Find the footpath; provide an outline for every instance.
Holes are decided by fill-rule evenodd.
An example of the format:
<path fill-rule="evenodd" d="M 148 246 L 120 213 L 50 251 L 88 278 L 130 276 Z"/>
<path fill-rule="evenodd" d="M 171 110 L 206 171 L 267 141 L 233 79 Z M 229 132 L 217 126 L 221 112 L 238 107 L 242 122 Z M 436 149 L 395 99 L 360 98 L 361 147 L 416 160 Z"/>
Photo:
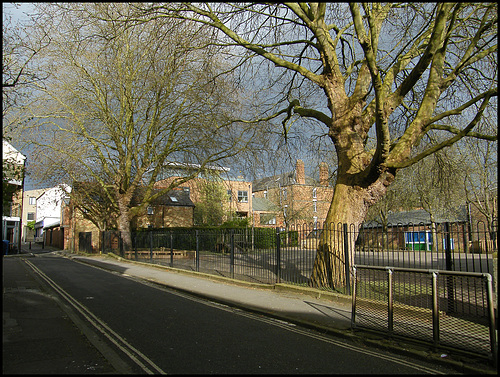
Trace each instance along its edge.
<path fill-rule="evenodd" d="M 53 253 L 84 263 L 170 288 L 174 290 L 210 300 L 225 305 L 264 315 L 324 332 L 368 346 L 385 349 L 412 357 L 445 364 L 454 368 L 460 373 L 496 374 L 497 370 L 486 361 L 467 355 L 455 355 L 433 352 L 430 346 L 393 339 L 388 339 L 385 335 L 351 328 L 351 297 L 342 294 L 282 284 L 269 285 L 252 283 L 157 265 L 126 260 L 112 254 L 104 255 L 84 255 L 53 249 Z M 36 257 L 37 254 L 52 251 L 33 246 L 32 249 L 24 248 L 21 257 Z M 102 373 L 110 373 L 109 366 L 101 362 L 96 364 Z M 6 324 L 5 291 L 4 287 L 4 350 L 5 348 L 5 330 Z M 6 275 L 4 265 L 4 285 Z"/>

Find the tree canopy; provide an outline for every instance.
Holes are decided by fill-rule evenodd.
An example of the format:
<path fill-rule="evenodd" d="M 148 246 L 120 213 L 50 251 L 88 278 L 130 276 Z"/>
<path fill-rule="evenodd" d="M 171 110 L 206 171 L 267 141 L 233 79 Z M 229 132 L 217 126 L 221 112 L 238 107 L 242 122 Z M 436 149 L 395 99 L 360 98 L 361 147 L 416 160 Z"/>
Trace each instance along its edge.
<path fill-rule="evenodd" d="M 165 19 L 139 25 L 130 24 L 125 28 L 118 27 L 117 21 L 95 19 L 98 14 L 112 15 L 116 12 L 128 10 L 127 4 L 38 4 L 39 16 L 31 37 L 36 40 L 40 35 L 50 35 L 50 45 L 37 56 L 41 71 L 46 72 L 48 78 L 36 86 L 31 103 L 23 109 L 29 118 L 23 131 L 25 139 L 35 145 L 38 155 L 36 166 L 41 178 L 54 177 L 60 181 L 87 181 L 99 185 L 99 191 L 110 204 L 110 209 L 118 215 L 118 229 L 129 235 L 130 221 L 142 211 L 153 200 L 186 180 L 195 176 L 209 164 L 216 164 L 223 159 L 235 155 L 251 138 L 243 127 L 231 121 L 232 112 L 237 110 L 237 93 L 228 77 L 223 78 L 218 75 L 224 64 L 214 56 L 216 51 L 209 46 L 211 34 L 189 21 Z M 159 192 L 152 189 L 158 178 L 171 164 L 188 164 L 191 168 L 190 173 Z M 143 199 L 134 205 L 130 204 L 133 194 L 139 186 L 143 187 Z M 83 17 L 91 13 L 94 17 Z"/>
<path fill-rule="evenodd" d="M 335 189 L 327 220 L 329 224 L 346 223 L 360 226 L 370 208 L 383 198 L 399 171 L 467 138 L 497 142 L 497 129 L 479 127 L 487 116 L 497 116 L 497 3 L 292 3 L 276 4 L 254 3 L 132 3 L 119 4 L 43 5 L 39 38 L 51 34 L 51 53 L 44 54 L 47 71 L 53 74 L 49 84 L 38 88 L 52 104 L 45 120 L 46 138 L 52 147 L 59 142 L 50 135 L 63 129 L 70 132 L 65 142 L 81 155 L 77 165 L 94 172 L 93 176 L 113 189 L 114 195 L 123 197 L 148 171 L 151 185 L 164 162 L 173 157 L 203 166 L 235 151 L 234 146 L 243 125 L 254 133 L 262 122 L 275 126 L 287 142 L 293 132 L 309 136 L 306 124 L 313 124 L 321 129 L 317 136 L 322 140 L 327 140 L 337 163 Z M 331 232 L 323 233 L 310 283 L 314 286 L 339 287 L 346 283 L 344 253 L 330 240 Z M 238 132 L 227 125 L 236 101 L 240 107 Z M 234 88 L 252 90 L 251 95 L 239 96 Z M 124 214 L 126 206 L 117 205 Z"/>
<path fill-rule="evenodd" d="M 338 164 L 334 196 L 326 222 L 359 224 L 365 219 L 368 209 L 383 197 L 399 170 L 410 166 L 466 137 L 497 141 L 496 131 L 484 133 L 474 130 L 481 121 L 486 109 L 497 106 L 497 3 L 295 3 L 273 4 L 251 3 L 167 3 L 135 4 L 132 14 L 118 16 L 124 22 L 148 23 L 159 18 L 173 18 L 187 20 L 212 27 L 218 38 L 217 45 L 225 45 L 229 54 L 240 57 L 239 66 L 262 72 L 264 67 L 274 73 L 271 87 L 274 93 L 281 93 L 262 119 L 280 119 L 285 139 L 290 129 L 290 121 L 297 117 L 312 119 L 322 126 L 334 146 Z M 325 231 L 311 282 L 314 286 L 337 286 L 345 283 L 343 252 L 335 248 Z"/>

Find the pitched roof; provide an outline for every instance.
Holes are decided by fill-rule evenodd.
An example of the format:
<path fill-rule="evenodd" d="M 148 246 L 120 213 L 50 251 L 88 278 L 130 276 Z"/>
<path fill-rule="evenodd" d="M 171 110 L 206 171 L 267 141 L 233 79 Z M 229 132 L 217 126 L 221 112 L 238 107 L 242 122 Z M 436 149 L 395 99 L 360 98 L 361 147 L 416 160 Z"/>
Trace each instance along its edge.
<path fill-rule="evenodd" d="M 415 225 L 424 224 L 426 225 L 431 224 L 430 214 L 422 208 L 418 210 L 397 212 L 388 214 L 387 219 L 389 225 Z M 435 223 L 456 222 L 462 222 L 467 221 L 467 215 L 465 206 L 460 206 L 457 210 L 455 214 L 444 216 L 435 216 Z M 378 227 L 381 223 L 380 218 L 370 221 L 364 223 L 363 227 Z"/>
<path fill-rule="evenodd" d="M 178 189 L 174 189 L 163 194 L 151 202 L 151 205 L 177 206 L 192 207 L 196 206 L 191 200 L 188 192 Z M 102 189 L 98 185 L 91 182 L 74 182 L 73 186 L 75 191 L 84 190 L 88 193 L 90 193 L 90 197 L 95 201 L 99 201 L 104 198 Z M 131 203 L 133 205 L 138 204 L 144 194 L 145 187 L 138 187 L 134 193 Z M 154 189 L 153 194 L 160 192 L 160 189 Z"/>
<path fill-rule="evenodd" d="M 282 187 L 290 186 L 294 184 L 297 184 L 295 171 L 290 172 L 263 178 L 252 181 L 252 191 L 254 192 L 267 190 L 271 188 Z M 305 185 L 317 185 L 317 181 L 309 176 L 305 176 Z"/>
<path fill-rule="evenodd" d="M 154 205 L 176 206 L 193 207 L 196 205 L 191 201 L 188 191 L 187 193 L 183 190 L 172 190 L 155 199 L 152 203 Z"/>
<path fill-rule="evenodd" d="M 167 192 L 161 195 L 150 203 L 153 205 L 176 206 L 191 207 L 195 206 L 191 200 L 188 192 L 183 191 L 185 190 L 174 189 Z M 153 194 L 160 192 L 162 190 L 154 189 Z M 143 191 L 138 189 L 136 201 L 140 195 L 140 191 Z"/>
<path fill-rule="evenodd" d="M 3 139 L 2 151 L 3 159 L 4 160 L 6 160 L 11 163 L 22 165 L 24 162 L 26 158 L 26 156 L 21 153 L 15 148 L 7 141 Z"/>
<path fill-rule="evenodd" d="M 254 197 L 252 199 L 252 207 L 253 211 L 266 212 L 275 212 L 279 209 L 276 205 L 266 198 L 262 198 Z"/>

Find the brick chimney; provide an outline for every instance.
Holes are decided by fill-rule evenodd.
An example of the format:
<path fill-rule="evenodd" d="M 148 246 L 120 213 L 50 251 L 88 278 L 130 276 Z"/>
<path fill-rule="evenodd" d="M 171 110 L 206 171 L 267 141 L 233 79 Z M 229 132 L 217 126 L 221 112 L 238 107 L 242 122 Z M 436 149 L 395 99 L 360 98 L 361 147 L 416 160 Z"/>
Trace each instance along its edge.
<path fill-rule="evenodd" d="M 299 159 L 296 163 L 296 183 L 299 184 L 305 184 L 305 172 L 304 163 L 303 161 Z"/>
<path fill-rule="evenodd" d="M 329 179 L 328 165 L 324 162 L 322 162 L 319 167 L 319 182 L 321 186 L 329 186 L 328 177 Z"/>

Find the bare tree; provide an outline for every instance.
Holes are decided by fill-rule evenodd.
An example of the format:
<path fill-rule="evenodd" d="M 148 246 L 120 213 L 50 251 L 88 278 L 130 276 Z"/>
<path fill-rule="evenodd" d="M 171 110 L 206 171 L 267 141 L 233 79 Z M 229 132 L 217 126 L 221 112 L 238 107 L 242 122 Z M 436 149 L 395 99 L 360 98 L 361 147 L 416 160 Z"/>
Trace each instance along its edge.
<path fill-rule="evenodd" d="M 497 96 L 497 3 L 401 3 L 345 4 L 339 3 L 225 4 L 156 4 L 135 4 L 136 13 L 121 16 L 122 21 L 149 22 L 163 17 L 190 20 L 213 27 L 231 55 L 240 57 L 239 64 L 248 68 L 245 74 L 260 73 L 260 77 L 274 77 L 269 98 L 274 98 L 273 113 L 265 113 L 259 119 L 280 119 L 285 138 L 290 134 L 292 121 L 298 117 L 311 118 L 321 125 L 335 147 L 338 164 L 335 191 L 327 219 L 330 224 L 345 223 L 359 225 L 364 220 L 369 208 L 383 197 L 399 170 L 409 166 L 465 137 L 475 137 L 487 140 L 497 140 L 496 133 L 483 134 L 473 131 L 486 108 L 497 105 L 491 99 Z M 329 241 L 328 233 L 324 231 L 310 283 L 314 286 L 341 287 L 346 283 L 344 253 Z M 425 149 L 417 152 L 415 148 L 426 136 L 443 134 Z"/>
<path fill-rule="evenodd" d="M 3 107 L 2 111 L 4 118 L 9 110 L 16 106 L 22 97 L 26 97 L 27 93 L 27 88 L 33 83 L 43 80 L 44 76 L 32 65 L 34 57 L 50 43 L 50 39 L 46 37 L 40 38 L 34 43 L 30 40 L 25 32 L 25 24 L 19 20 L 12 20 L 12 11 L 19 6 L 15 4 L 3 4 L 3 33 L 2 64 L 2 81 Z"/>
<path fill-rule="evenodd" d="M 126 251 L 131 248 L 130 223 L 156 198 L 195 176 L 209 164 L 214 164 L 237 153 L 239 148 L 251 139 L 242 127 L 230 120 L 230 114 L 237 109 L 228 93 L 236 93 L 229 80 L 223 80 L 217 75 L 223 64 L 214 55 L 214 48 L 200 48 L 209 45 L 210 34 L 190 21 L 161 19 L 142 25 L 129 25 L 121 29 L 111 17 L 115 12 L 127 12 L 128 4 L 85 3 L 81 4 L 54 4 L 42 3 L 36 5 L 40 16 L 31 34 L 33 38 L 50 34 L 51 44 L 38 56 L 40 67 L 51 76 L 33 94 L 33 102 L 23 110 L 31 120 L 25 131 L 26 141 L 37 147 L 32 154 L 38 155 L 38 169 L 44 179 L 56 178 L 61 181 L 90 181 L 99 186 L 99 195 L 116 215 L 118 228 L 122 233 Z M 159 191 L 152 186 L 169 165 L 181 163 L 192 168 L 186 176 L 175 180 L 167 187 Z M 136 203 L 131 201 L 139 186 L 143 195 Z M 96 14 L 109 16 L 109 21 L 96 20 Z"/>
<path fill-rule="evenodd" d="M 466 200 L 480 215 L 484 221 L 487 230 L 496 249 L 498 226 L 498 147 L 497 143 L 487 143 L 480 141 L 466 140 L 463 146 L 460 150 L 463 156 L 463 162 L 464 178 L 463 178 Z M 488 118 L 485 127 L 492 128 L 497 127 L 497 116 L 495 114 Z"/>
<path fill-rule="evenodd" d="M 69 195 L 71 199 L 71 210 L 72 216 L 78 215 L 94 224 L 99 231 L 107 231 L 105 230 L 116 228 L 116 216 L 117 212 L 112 203 L 108 198 L 101 185 L 97 182 L 90 180 L 82 182 L 73 182 L 70 194 Z"/>

